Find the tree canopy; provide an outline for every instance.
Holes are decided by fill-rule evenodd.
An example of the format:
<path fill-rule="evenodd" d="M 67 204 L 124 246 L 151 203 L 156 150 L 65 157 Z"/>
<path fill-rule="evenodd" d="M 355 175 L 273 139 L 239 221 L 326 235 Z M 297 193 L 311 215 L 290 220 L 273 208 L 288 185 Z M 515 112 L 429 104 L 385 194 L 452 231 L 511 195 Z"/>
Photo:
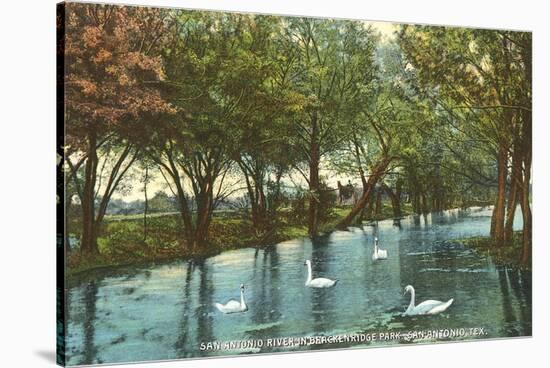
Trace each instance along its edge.
<path fill-rule="evenodd" d="M 383 40 L 373 23 L 369 22 L 82 4 L 71 3 L 66 6 L 65 73 L 66 177 L 69 199 L 77 197 L 82 254 L 98 254 L 103 221 L 113 197 L 138 184 L 145 196 L 145 228 L 148 210 L 177 209 L 180 226 L 178 238 L 181 248 L 195 252 L 208 247 L 214 212 L 222 206 L 240 208 L 260 242 L 286 224 L 305 225 L 311 238 L 336 227 L 344 228 L 380 211 L 382 199 L 390 202 L 394 218 L 401 218 L 407 205 L 417 214 L 479 204 L 494 204 L 490 233 L 496 247 L 511 242 L 515 209 L 520 206 L 523 218 L 523 263 L 530 260 L 531 238 L 530 182 L 531 162 L 531 33 L 411 25 L 395 26 L 394 36 Z M 351 204 L 342 204 L 343 192 L 355 198 Z M 157 178 L 165 187 L 147 190 Z M 335 220 L 334 212 L 338 207 L 344 214 Z M 346 189 L 339 181 L 350 180 Z"/>

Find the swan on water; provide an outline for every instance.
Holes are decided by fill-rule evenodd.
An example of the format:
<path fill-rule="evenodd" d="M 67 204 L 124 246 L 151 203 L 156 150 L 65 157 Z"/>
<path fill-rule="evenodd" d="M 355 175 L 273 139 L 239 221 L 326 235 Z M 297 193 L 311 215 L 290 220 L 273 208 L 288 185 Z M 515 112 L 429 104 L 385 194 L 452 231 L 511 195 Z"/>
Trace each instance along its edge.
<path fill-rule="evenodd" d="M 452 298 L 446 302 L 443 302 L 435 300 L 428 300 L 423 302 L 416 306 L 415 305 L 415 291 L 412 285 L 405 286 L 404 295 L 408 292 L 412 293 L 411 294 L 411 298 L 409 306 L 403 314 L 404 316 L 425 315 L 432 315 L 440 313 L 444 311 L 449 308 L 452 303 L 453 303 L 454 299 Z"/>
<path fill-rule="evenodd" d="M 303 264 L 307 266 L 308 271 L 308 275 L 305 284 L 306 287 L 319 288 L 328 288 L 334 286 L 339 281 L 337 280 L 333 280 L 326 278 L 318 278 L 312 279 L 312 271 L 311 262 L 310 260 L 306 260 Z"/>
<path fill-rule="evenodd" d="M 378 243 L 378 239 L 376 236 L 374 239 L 374 251 L 372 257 L 372 261 L 387 259 L 388 255 L 387 254 L 387 250 L 383 250 L 379 248 Z"/>
<path fill-rule="evenodd" d="M 223 313 L 227 314 L 234 313 L 247 312 L 248 308 L 245 301 L 244 294 L 244 286 L 242 283 L 240 286 L 240 302 L 235 300 L 231 300 L 225 304 L 216 303 L 214 304 L 217 309 Z"/>

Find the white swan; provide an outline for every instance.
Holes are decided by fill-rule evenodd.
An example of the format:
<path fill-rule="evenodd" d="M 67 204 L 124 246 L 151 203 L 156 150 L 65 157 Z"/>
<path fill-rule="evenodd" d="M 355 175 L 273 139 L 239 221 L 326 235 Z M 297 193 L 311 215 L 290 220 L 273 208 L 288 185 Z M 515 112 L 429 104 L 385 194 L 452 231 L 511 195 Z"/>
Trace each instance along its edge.
<path fill-rule="evenodd" d="M 312 279 L 312 271 L 311 262 L 310 260 L 306 260 L 303 265 L 306 265 L 308 269 L 308 275 L 305 284 L 306 287 L 319 288 L 326 288 L 333 287 L 339 281 L 337 280 L 333 280 L 326 278 L 318 278 Z"/>
<path fill-rule="evenodd" d="M 411 294 L 411 298 L 409 306 L 403 314 L 404 316 L 425 315 L 432 315 L 440 313 L 444 311 L 450 307 L 454 300 L 452 298 L 446 302 L 443 302 L 435 300 L 428 300 L 423 302 L 416 306 L 415 305 L 415 291 L 412 285 L 405 286 L 404 295 L 408 292 L 412 293 Z"/>
<path fill-rule="evenodd" d="M 217 309 L 223 313 L 227 314 L 234 313 L 247 312 L 248 308 L 245 301 L 244 294 L 244 286 L 242 283 L 240 286 L 240 296 L 241 294 L 240 302 L 235 300 L 231 300 L 225 304 L 216 303 L 214 304 Z"/>
<path fill-rule="evenodd" d="M 378 239 L 376 236 L 374 239 L 374 251 L 372 257 L 372 261 L 387 259 L 388 255 L 387 254 L 387 250 L 385 250 L 379 249 L 378 244 Z"/>

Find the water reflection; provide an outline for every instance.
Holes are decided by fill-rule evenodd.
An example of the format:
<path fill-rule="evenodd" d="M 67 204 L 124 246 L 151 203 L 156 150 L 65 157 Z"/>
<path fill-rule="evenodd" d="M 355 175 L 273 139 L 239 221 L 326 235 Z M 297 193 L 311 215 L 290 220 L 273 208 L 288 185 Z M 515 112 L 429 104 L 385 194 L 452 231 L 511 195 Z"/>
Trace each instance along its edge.
<path fill-rule="evenodd" d="M 203 259 L 197 265 L 199 276 L 198 295 L 199 293 L 199 305 L 196 309 L 195 316 L 198 322 L 197 325 L 197 331 L 200 335 L 200 341 L 209 341 L 213 340 L 212 318 L 210 313 L 213 302 L 212 298 L 213 292 L 213 286 L 208 277 L 208 267 Z"/>
<path fill-rule="evenodd" d="M 97 271 L 72 281 L 67 296 L 68 328 L 67 353 L 69 365 L 136 360 L 152 360 L 255 352 L 286 351 L 290 348 L 239 349 L 228 351 L 200 351 L 199 346 L 204 342 L 271 338 L 414 329 L 486 327 L 488 334 L 481 337 L 523 336 L 531 334 L 531 272 L 495 267 L 491 259 L 453 242 L 453 238 L 488 234 L 490 225 L 489 209 L 457 210 L 402 218 L 398 225 L 392 220 L 335 232 L 313 239 L 297 239 L 262 249 L 244 249 L 227 252 L 205 260 Z M 426 318 L 405 318 L 400 316 L 410 300 L 401 293 L 407 284 L 413 285 L 417 292 L 417 302 L 427 299 L 447 300 L 454 297 L 455 302 L 445 314 Z M 212 304 L 239 298 L 239 286 L 245 284 L 249 312 L 227 315 L 219 313 Z M 339 279 L 337 286 L 329 289 L 313 289 L 304 287 L 307 271 L 303 265 L 304 259 L 311 259 L 314 276 Z M 379 262 L 371 261 L 374 235 L 379 238 L 380 247 L 388 251 L 389 259 Z M 398 342 L 377 342 L 377 344 L 389 344 Z M 522 226 L 520 217 L 516 226 Z"/>
<path fill-rule="evenodd" d="M 285 291 L 280 285 L 280 271 L 278 266 L 279 262 L 278 252 L 276 247 L 268 247 L 264 249 L 257 249 L 254 255 L 253 279 L 254 283 L 250 284 L 254 297 L 254 303 L 250 308 L 249 312 L 251 321 L 257 328 L 251 329 L 247 331 L 247 339 L 262 339 L 267 335 L 278 334 L 278 322 L 281 317 L 280 298 L 280 293 Z"/>
<path fill-rule="evenodd" d="M 189 356 L 185 349 L 189 340 L 189 336 L 191 332 L 188 328 L 190 321 L 189 317 L 190 315 L 191 305 L 190 301 L 191 295 L 191 281 L 193 273 L 193 266 L 191 260 L 187 266 L 185 274 L 185 280 L 183 288 L 183 298 L 181 303 L 182 305 L 181 320 L 179 324 L 179 328 L 180 334 L 178 338 L 174 347 L 178 353 L 178 356 L 185 357 Z"/>
<path fill-rule="evenodd" d="M 306 289 L 310 296 L 311 314 L 313 321 L 312 332 L 318 334 L 327 331 L 330 321 L 334 318 L 335 306 L 333 299 L 336 288 L 332 289 L 321 289 L 310 288 Z M 318 237 L 312 242 L 312 250 L 310 258 L 312 262 L 312 270 L 313 278 L 320 277 L 325 277 L 333 279 L 337 279 L 336 275 L 332 275 L 329 267 L 331 263 L 332 254 L 330 245 L 331 243 L 331 234 Z"/>
<path fill-rule="evenodd" d="M 526 302 L 531 300 L 530 288 L 524 291 L 520 281 L 521 279 L 529 285 L 529 282 L 525 279 L 526 273 L 522 271 L 511 269 L 507 267 L 498 268 L 499 281 L 502 294 L 502 299 L 503 313 L 505 322 L 504 329 L 504 333 L 514 336 L 525 335 L 531 335 L 532 330 L 531 326 L 531 308 L 526 305 Z"/>
<path fill-rule="evenodd" d="M 517 334 L 520 332 L 516 330 L 515 322 L 517 321 L 512 305 L 508 284 L 508 280 L 507 273 L 505 268 L 498 269 L 500 287 L 502 294 L 502 301 L 503 313 L 505 324 L 507 331 L 505 332 L 512 334 Z"/>

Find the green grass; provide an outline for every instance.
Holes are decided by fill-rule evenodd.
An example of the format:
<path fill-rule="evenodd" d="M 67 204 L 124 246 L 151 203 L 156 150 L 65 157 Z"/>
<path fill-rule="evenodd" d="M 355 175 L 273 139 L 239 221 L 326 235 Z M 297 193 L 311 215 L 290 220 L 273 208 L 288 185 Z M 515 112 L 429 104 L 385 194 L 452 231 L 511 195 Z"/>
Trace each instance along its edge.
<path fill-rule="evenodd" d="M 513 233 L 513 238 L 511 242 L 497 247 L 493 242 L 490 237 L 474 237 L 455 240 L 467 247 L 475 249 L 479 253 L 490 256 L 495 263 L 500 266 L 508 266 L 516 268 L 530 269 L 530 266 L 526 266 L 521 264 L 522 247 L 523 243 L 522 239 L 523 233 L 522 231 L 517 231 Z"/>
<path fill-rule="evenodd" d="M 330 232 L 335 228 L 339 221 L 343 219 L 349 213 L 352 208 L 352 205 L 345 205 L 341 206 L 337 206 L 332 209 L 333 215 L 330 220 L 325 223 L 321 225 L 321 232 Z M 372 217 L 366 217 L 362 220 L 366 221 L 370 221 L 375 220 L 379 221 L 394 218 L 393 209 L 390 202 L 382 202 L 382 206 L 379 214 L 375 214 L 373 209 L 373 213 Z M 413 213 L 412 206 L 410 203 L 401 203 L 401 216 L 403 217 L 409 215 Z"/>
<path fill-rule="evenodd" d="M 282 241 L 304 237 L 308 235 L 307 227 L 303 221 L 298 222 L 289 209 L 282 209 L 274 229 L 266 234 L 257 234 L 251 223 L 241 212 L 228 210 L 215 212 L 210 226 L 208 244 L 194 253 L 188 250 L 183 240 L 183 228 L 179 213 L 155 213 L 147 216 L 148 229 L 146 238 L 144 236 L 143 215 L 124 215 L 106 216 L 98 240 L 99 256 L 83 258 L 77 250 L 70 252 L 68 259 L 68 272 L 70 276 L 90 269 L 114 266 L 167 261 L 174 259 L 185 259 L 193 257 L 204 257 L 217 254 L 226 250 L 248 247 L 254 247 L 277 243 Z M 333 207 L 330 216 L 320 227 L 320 233 L 326 233 L 334 230 L 337 223 L 350 212 L 351 205 Z M 381 213 L 373 219 L 379 220 L 393 218 L 393 213 L 390 203 L 383 202 Z M 73 218 L 69 224 L 72 236 L 79 238 L 80 225 Z M 402 204 L 403 217 L 413 212 L 410 204 Z"/>

